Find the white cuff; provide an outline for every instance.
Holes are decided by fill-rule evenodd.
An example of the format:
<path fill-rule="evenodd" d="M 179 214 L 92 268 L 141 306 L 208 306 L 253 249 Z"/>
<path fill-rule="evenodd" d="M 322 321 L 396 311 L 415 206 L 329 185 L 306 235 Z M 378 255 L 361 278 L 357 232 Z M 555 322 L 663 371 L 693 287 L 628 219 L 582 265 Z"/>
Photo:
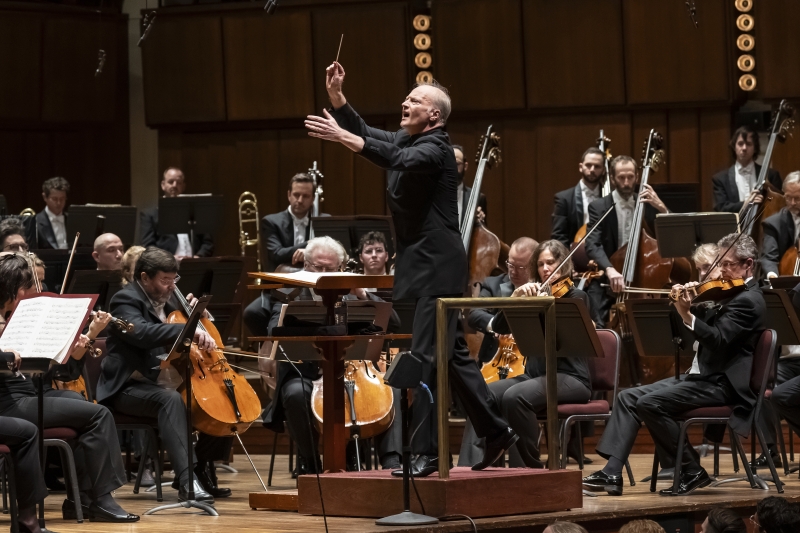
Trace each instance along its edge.
<path fill-rule="evenodd" d="M 492 317 L 485 328 L 488 333 L 492 333 L 493 334 L 494 332 L 492 328 L 492 324 L 494 319 L 494 317 Z"/>
<path fill-rule="evenodd" d="M 693 331 L 694 329 L 695 322 L 696 318 L 693 314 L 692 316 L 690 325 L 685 322 L 684 323 L 685 326 L 689 329 Z"/>
<path fill-rule="evenodd" d="M 766 277 L 768 278 L 766 279 L 770 279 L 778 277 L 778 276 L 779 275 L 774 272 L 769 272 Z"/>

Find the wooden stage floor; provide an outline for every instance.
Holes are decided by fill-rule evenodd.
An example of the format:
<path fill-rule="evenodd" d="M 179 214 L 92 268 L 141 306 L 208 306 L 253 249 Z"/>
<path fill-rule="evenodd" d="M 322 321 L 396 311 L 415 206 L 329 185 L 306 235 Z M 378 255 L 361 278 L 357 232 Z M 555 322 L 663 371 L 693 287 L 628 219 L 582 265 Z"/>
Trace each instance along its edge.
<path fill-rule="evenodd" d="M 579 522 L 592 522 L 591 532 L 616 532 L 620 524 L 634 517 L 649 517 L 679 513 L 694 513 L 697 531 L 707 509 L 717 506 L 737 507 L 744 517 L 749 516 L 758 499 L 778 493 L 770 484 L 770 491 L 753 490 L 744 482 L 703 489 L 688 497 L 668 498 L 649 493 L 649 484 L 637 482 L 650 473 L 652 455 L 633 455 L 631 461 L 637 481 L 636 487 L 625 486 L 623 497 L 610 497 L 604 493 L 597 498 L 584 497 L 582 509 L 564 512 L 480 519 L 476 521 L 481 531 L 541 531 L 546 524 L 558 518 Z M 218 472 L 221 484 L 233 489 L 233 497 L 216 501 L 219 518 L 203 515 L 192 509 L 169 510 L 153 516 L 143 516 L 140 522 L 129 525 L 66 521 L 62 519 L 60 510 L 64 494 L 52 494 L 46 500 L 47 528 L 57 532 L 173 533 L 180 532 L 322 532 L 324 528 L 322 517 L 303 516 L 293 512 L 254 511 L 248 507 L 248 492 L 262 490 L 258 481 L 245 457 L 236 455 L 234 465 L 240 473 Z M 351 532 L 408 531 L 404 528 L 376 527 L 372 519 L 328 518 L 329 531 L 340 533 Z M 139 514 L 156 505 L 155 492 L 132 494 L 132 482 L 116 492 L 117 499 L 128 511 Z M 288 457 L 280 454 L 276 459 L 273 489 L 286 489 L 295 487 L 288 473 Z M 429 526 L 415 531 L 472 531 L 470 524 L 465 521 L 443 523 L 435 528 Z M 800 501 L 800 480 L 793 474 L 782 478 L 786 483 L 784 496 Z M 722 478 L 733 472 L 729 453 L 722 456 L 720 470 Z M 269 456 L 261 455 L 254 458 L 266 482 Z M 169 488 L 164 488 L 165 503 L 177 501 L 177 492 Z M 524 494 L 497 494 L 486 496 L 492 498 L 525 498 Z M 596 456 L 590 455 L 596 463 L 585 468 L 591 472 L 604 462 Z M 8 514 L 0 517 L 0 530 L 8 527 Z M 711 472 L 712 460 L 710 456 L 704 459 L 706 468 Z M 659 487 L 668 485 L 663 481 Z"/>

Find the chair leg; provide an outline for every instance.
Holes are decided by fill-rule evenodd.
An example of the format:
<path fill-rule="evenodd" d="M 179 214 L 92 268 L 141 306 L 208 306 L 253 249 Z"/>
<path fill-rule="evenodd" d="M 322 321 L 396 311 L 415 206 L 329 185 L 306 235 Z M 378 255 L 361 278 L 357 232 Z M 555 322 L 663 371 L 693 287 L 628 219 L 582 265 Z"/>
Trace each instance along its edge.
<path fill-rule="evenodd" d="M 57 439 L 44 439 L 44 447 L 55 446 L 59 451 L 61 457 L 62 465 L 65 469 L 65 474 L 68 490 L 68 494 L 74 502 L 76 515 L 78 523 L 82 523 L 83 519 L 80 492 L 73 453 L 69 445 L 64 441 Z"/>
<path fill-rule="evenodd" d="M 145 463 L 146 463 L 149 452 L 150 446 L 150 440 L 149 433 L 145 432 L 145 442 L 142 450 L 141 451 L 140 459 L 137 471 L 137 474 L 133 489 L 133 494 L 138 494 L 140 489 L 142 476 L 143 476 Z"/>
<path fill-rule="evenodd" d="M 789 426 L 789 441 L 790 457 L 790 461 L 794 463 L 794 458 L 793 437 L 793 432 Z"/>
<path fill-rule="evenodd" d="M 290 435 L 289 440 L 289 469 L 290 475 L 294 470 L 293 462 L 294 458 L 294 444 L 292 439 Z"/>
<path fill-rule="evenodd" d="M 650 492 L 655 492 L 656 490 L 658 472 L 659 466 L 659 462 L 658 453 L 654 452 L 652 471 L 650 482 Z M 632 476 L 630 480 L 633 480 Z"/>
<path fill-rule="evenodd" d="M 583 456 L 582 431 L 581 433 L 580 423 L 574 425 L 574 429 L 577 435 L 576 440 L 580 443 L 578 451 L 578 459 L 579 469 L 582 470 L 584 469 Z"/>
<path fill-rule="evenodd" d="M 681 425 L 675 460 L 673 480 L 673 494 L 678 494 L 680 483 L 680 479 L 682 467 L 683 452 L 687 439 L 686 431 L 689 424 L 684 421 Z"/>
<path fill-rule="evenodd" d="M 759 488 L 756 482 L 749 462 L 748 462 L 746 453 L 742 444 L 738 437 L 729 426 L 731 437 L 731 441 L 742 460 L 744 469 L 752 489 Z"/>
<path fill-rule="evenodd" d="M 272 486 L 272 480 L 274 464 L 276 453 L 277 444 L 278 438 L 278 434 L 279 433 L 275 432 L 274 436 L 271 456 L 269 469 L 267 486 L 269 487 Z"/>
<path fill-rule="evenodd" d="M 762 450 L 767 460 L 770 472 L 778 493 L 784 493 L 783 484 L 778 475 L 770 452 L 766 444 L 766 440 L 764 436 L 762 428 L 758 425 L 754 424 L 756 431 L 754 437 L 757 437 Z"/>
<path fill-rule="evenodd" d="M 129 483 L 132 477 L 131 458 L 131 449 L 133 445 L 132 431 L 125 430 L 125 438 L 123 439 L 125 443 L 125 463 L 126 481 Z"/>
<path fill-rule="evenodd" d="M 566 469 L 568 460 L 567 449 L 570 432 L 571 427 L 573 422 L 569 417 L 563 422 L 560 433 L 561 441 L 561 450 L 560 465 L 561 469 Z"/>
<path fill-rule="evenodd" d="M 162 480 L 163 470 L 163 464 L 161 461 L 161 457 L 158 434 L 156 432 L 151 426 L 146 430 L 148 435 L 148 440 L 150 444 L 149 452 L 151 455 L 153 466 L 156 486 L 157 502 L 162 502 L 163 500 Z"/>
<path fill-rule="evenodd" d="M 719 443 L 715 442 L 714 445 L 714 476 L 715 478 L 719 476 L 719 450 L 720 446 Z"/>
<path fill-rule="evenodd" d="M 625 464 L 625 466 L 629 479 L 630 486 L 635 486 L 636 484 L 630 464 L 628 459 L 626 459 Z"/>
<path fill-rule="evenodd" d="M 775 427 L 778 438 L 778 444 L 784 469 L 784 473 L 788 476 L 790 473 L 790 469 L 789 464 L 787 460 L 785 441 L 780 420 L 779 417 Z"/>
<path fill-rule="evenodd" d="M 5 456 L 1 456 L 0 459 L 0 490 L 2 493 L 2 511 L 4 515 L 9 513 L 8 501 L 7 484 L 7 460 Z"/>
<path fill-rule="evenodd" d="M 728 426 L 729 437 L 731 444 L 731 451 L 734 470 L 734 474 L 739 472 L 739 464 L 738 459 L 737 450 L 734 445 L 734 441 L 738 440 L 734 433 L 732 427 Z M 746 461 L 746 457 L 742 460 Z"/>
<path fill-rule="evenodd" d="M 4 456 L 4 461 L 5 465 L 4 472 L 7 477 L 8 483 L 9 512 L 11 521 L 10 529 L 11 533 L 19 533 L 19 523 L 16 487 L 15 468 L 9 456 Z M 43 501 L 39 505 L 43 507 Z"/>

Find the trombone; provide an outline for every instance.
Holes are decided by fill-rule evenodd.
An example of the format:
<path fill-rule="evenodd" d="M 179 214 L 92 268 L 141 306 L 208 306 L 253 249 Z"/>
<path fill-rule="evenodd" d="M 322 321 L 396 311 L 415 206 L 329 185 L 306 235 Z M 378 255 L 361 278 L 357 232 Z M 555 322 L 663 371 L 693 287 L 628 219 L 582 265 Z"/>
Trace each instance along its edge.
<path fill-rule="evenodd" d="M 242 257 L 246 256 L 246 251 L 247 247 L 255 246 L 257 251 L 257 267 L 260 272 L 262 268 L 260 238 L 260 232 L 259 228 L 260 222 L 256 198 L 255 194 L 245 190 L 240 196 L 238 203 L 238 213 L 240 234 L 239 241 Z M 254 225 L 255 229 L 252 233 L 246 230 L 247 225 Z M 255 234 L 255 238 L 250 237 Z"/>

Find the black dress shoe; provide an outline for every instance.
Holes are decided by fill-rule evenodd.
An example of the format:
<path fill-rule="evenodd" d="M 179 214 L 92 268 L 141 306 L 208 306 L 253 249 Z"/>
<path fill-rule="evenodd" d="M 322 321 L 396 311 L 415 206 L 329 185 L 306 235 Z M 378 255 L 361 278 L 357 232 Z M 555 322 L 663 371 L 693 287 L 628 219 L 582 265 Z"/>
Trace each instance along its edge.
<path fill-rule="evenodd" d="M 760 468 L 765 469 L 769 468 L 766 455 L 762 453 L 755 461 L 751 461 L 750 464 L 751 468 L 756 469 Z M 775 468 L 782 468 L 782 462 L 781 457 L 779 453 L 771 453 L 772 458 Z"/>
<path fill-rule="evenodd" d="M 519 438 L 517 434 L 510 428 L 506 428 L 501 434 L 491 440 L 486 439 L 483 460 L 472 466 L 472 470 L 483 470 L 497 461 Z"/>
<path fill-rule="evenodd" d="M 44 473 L 44 478 L 45 484 L 47 488 L 50 492 L 66 492 L 66 485 L 62 482 L 59 479 L 52 469 L 46 469 Z"/>
<path fill-rule="evenodd" d="M 677 494 L 673 491 L 672 487 L 659 491 L 659 495 L 670 496 L 681 496 L 690 494 L 695 490 L 710 485 L 712 481 L 707 472 L 703 468 L 699 472 L 692 474 L 682 474 L 681 477 Z"/>
<path fill-rule="evenodd" d="M 202 502 L 210 504 L 214 504 L 214 497 L 204 490 L 202 486 L 196 478 L 194 481 L 194 501 Z M 189 501 L 189 483 L 187 482 L 179 488 L 179 501 Z"/>
<path fill-rule="evenodd" d="M 419 455 L 410 467 L 410 475 L 417 478 L 429 476 L 438 470 L 438 456 Z M 403 477 L 403 470 L 402 468 L 392 471 L 392 476 L 399 477 Z"/>
<path fill-rule="evenodd" d="M 601 470 L 600 470 L 582 479 L 583 488 L 590 491 L 601 491 L 605 490 L 609 495 L 616 496 L 621 496 L 623 493 L 623 475 L 610 475 Z"/>
<path fill-rule="evenodd" d="M 228 488 L 221 488 L 214 482 L 206 469 L 202 468 L 198 465 L 195 469 L 195 477 L 205 491 L 206 492 L 215 498 L 225 498 L 231 496 L 231 490 Z"/>
<path fill-rule="evenodd" d="M 20 533 L 32 533 L 32 531 L 24 524 L 20 522 L 18 522 L 19 530 Z M 53 531 L 46 528 L 40 528 L 41 533 L 57 533 Z"/>
<path fill-rule="evenodd" d="M 139 516 L 128 513 L 122 514 L 116 514 L 116 513 L 102 508 L 94 501 L 89 507 L 89 521 L 108 522 L 135 522 L 140 520 Z"/>
<path fill-rule="evenodd" d="M 69 499 L 65 499 L 62 505 L 62 516 L 64 520 L 77 520 L 77 515 L 75 511 L 75 505 L 73 501 Z M 88 518 L 89 514 L 89 506 L 81 504 L 81 506 L 84 519 Z"/>

